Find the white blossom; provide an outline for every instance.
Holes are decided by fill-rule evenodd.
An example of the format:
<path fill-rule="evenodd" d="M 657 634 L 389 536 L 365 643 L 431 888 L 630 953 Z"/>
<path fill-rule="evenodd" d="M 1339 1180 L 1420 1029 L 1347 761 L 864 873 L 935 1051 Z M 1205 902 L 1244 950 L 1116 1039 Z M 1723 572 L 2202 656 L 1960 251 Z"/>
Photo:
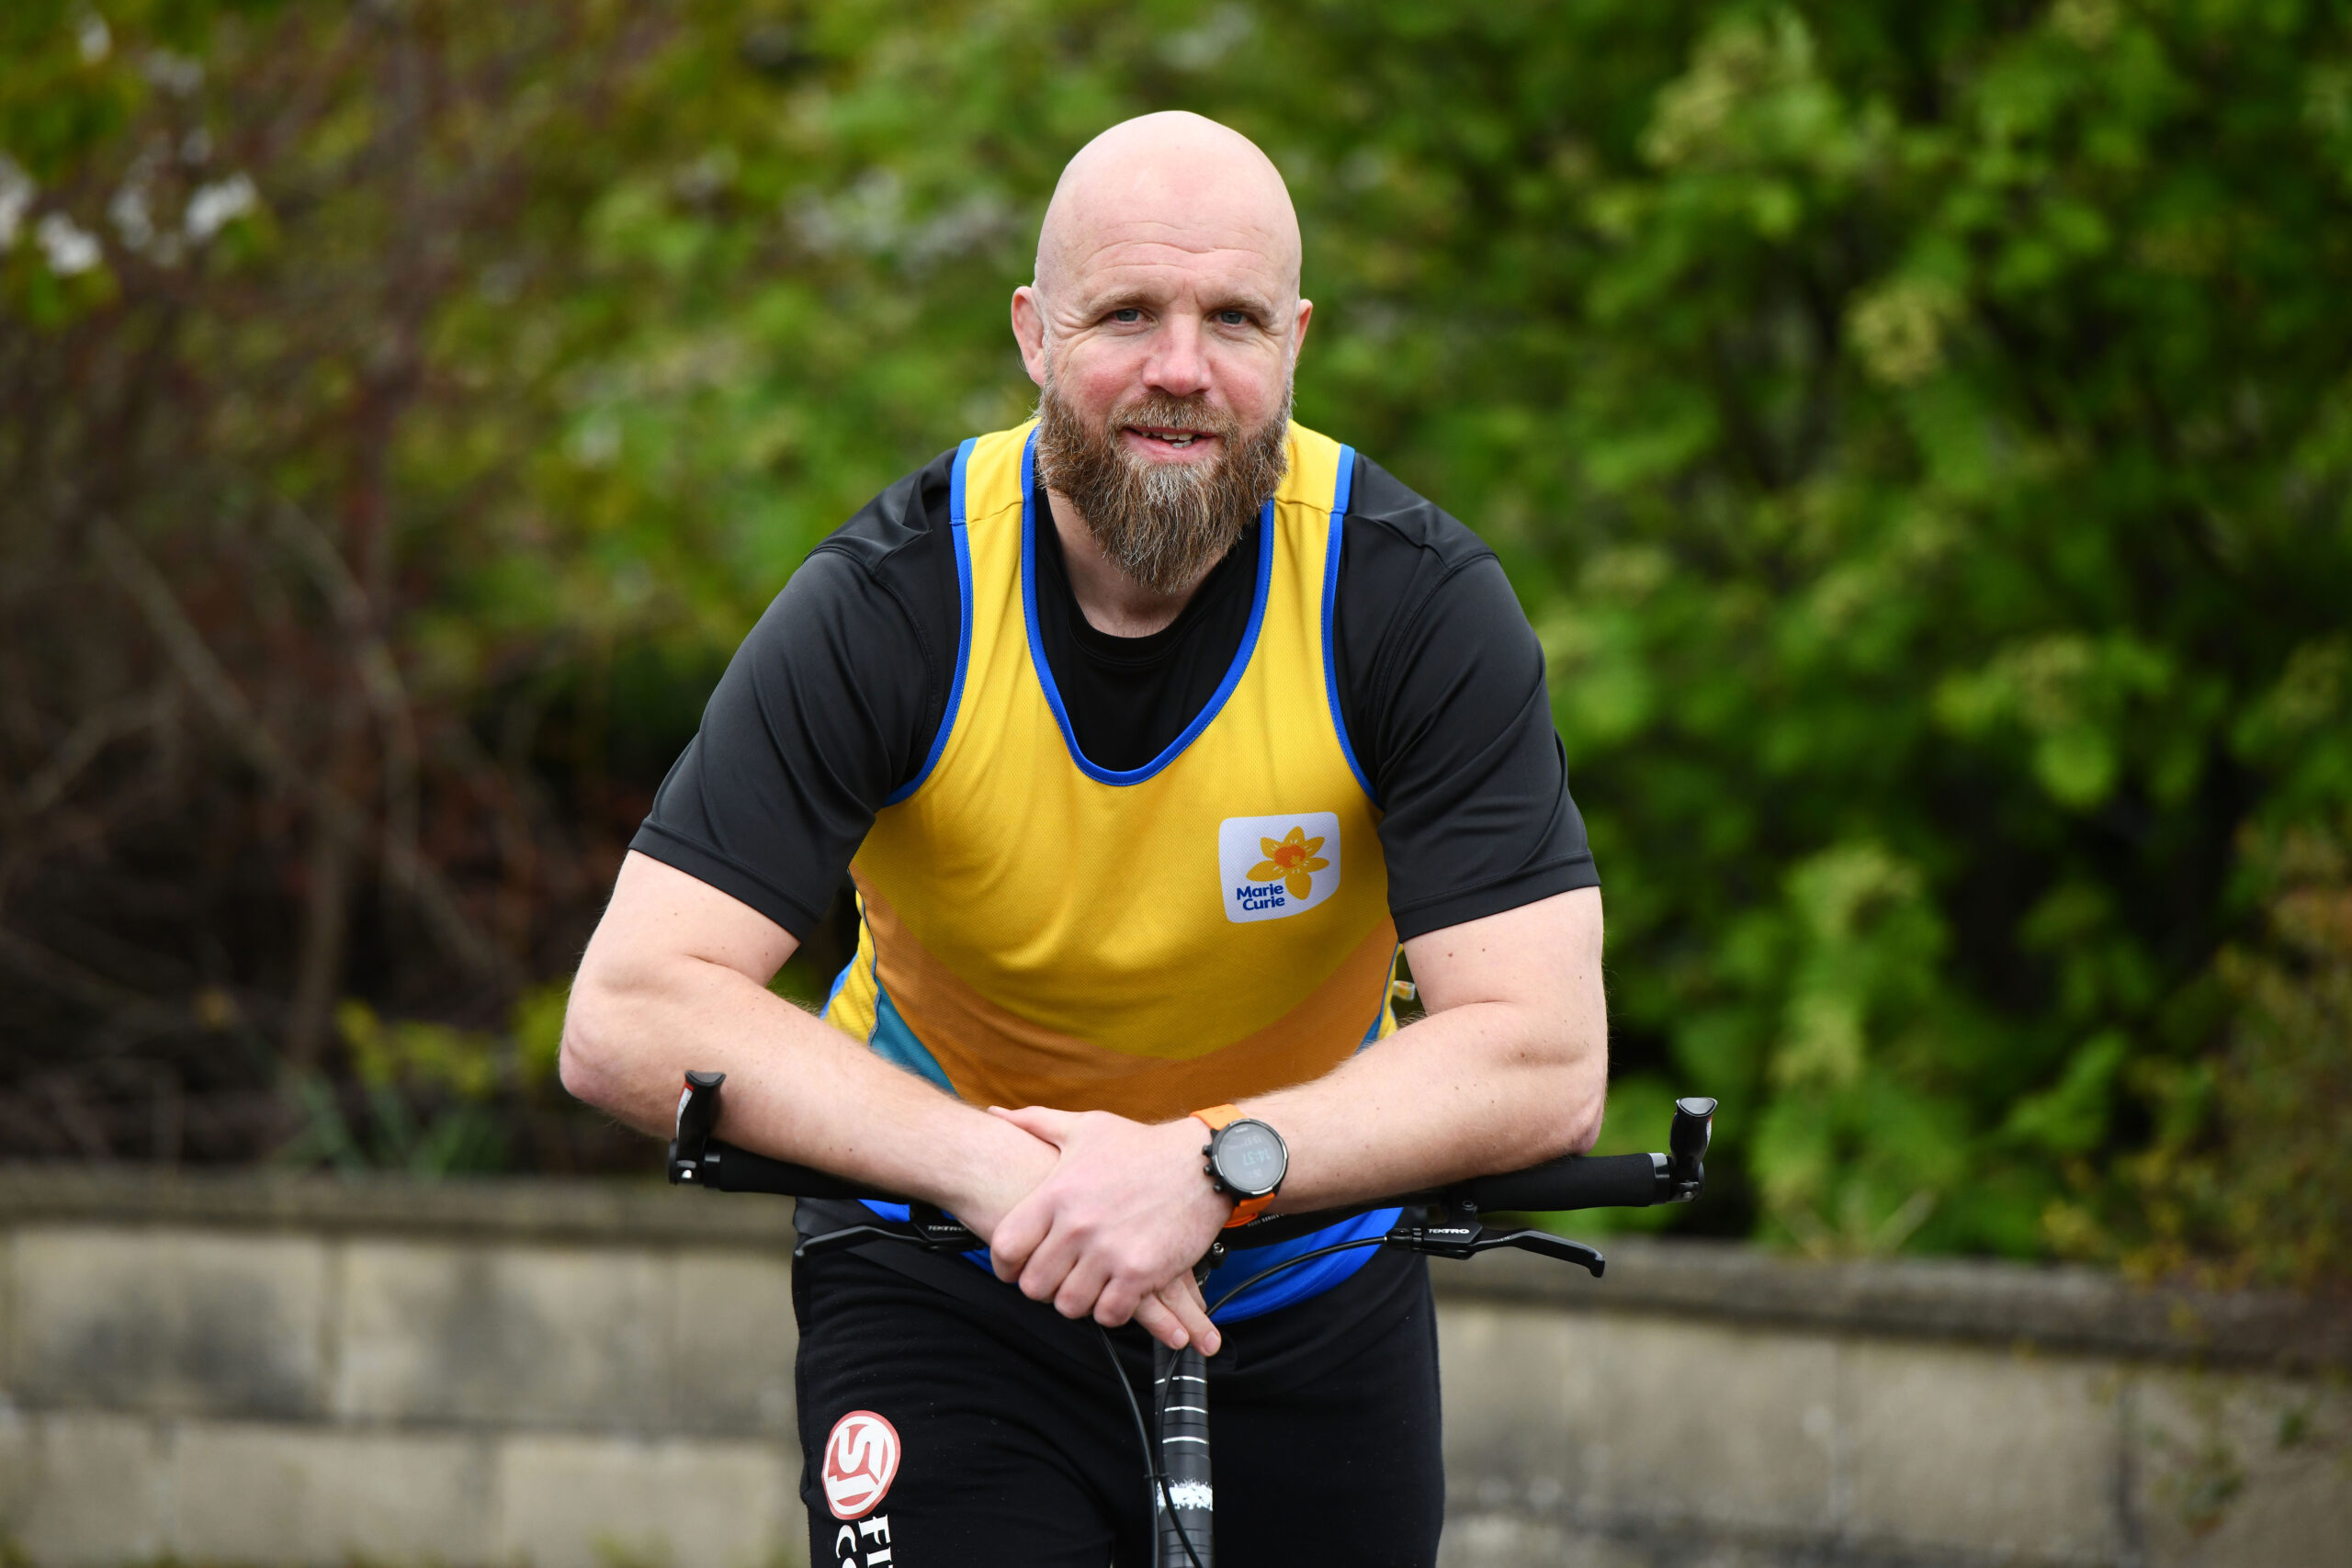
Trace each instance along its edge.
<path fill-rule="evenodd" d="M 51 270 L 60 276 L 72 276 L 90 270 L 98 265 L 102 251 L 96 237 L 80 227 L 62 212 L 44 215 L 36 228 L 36 237 Z"/>
<path fill-rule="evenodd" d="M 135 252 L 145 252 L 155 235 L 143 184 L 128 182 L 115 193 L 108 205 L 108 215 L 126 246 Z"/>
<path fill-rule="evenodd" d="M 142 70 L 148 80 L 161 89 L 181 96 L 190 94 L 203 83 L 204 70 L 200 62 L 164 50 L 153 50 L 146 54 L 141 62 Z"/>
<path fill-rule="evenodd" d="M 241 171 L 222 180 L 207 184 L 196 189 L 187 203 L 183 222 L 189 238 L 199 243 L 209 240 L 229 222 L 254 210 L 258 205 L 258 192 L 250 177 Z"/>
<path fill-rule="evenodd" d="M 37 195 L 37 186 L 22 168 L 4 153 L 0 153 L 0 253 L 14 247 L 25 214 Z"/>

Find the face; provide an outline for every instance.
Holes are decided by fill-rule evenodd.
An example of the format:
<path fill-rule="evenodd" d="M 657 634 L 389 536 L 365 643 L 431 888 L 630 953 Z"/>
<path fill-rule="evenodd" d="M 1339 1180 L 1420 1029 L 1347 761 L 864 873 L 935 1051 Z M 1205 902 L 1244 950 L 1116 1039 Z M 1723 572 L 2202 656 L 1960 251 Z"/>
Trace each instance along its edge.
<path fill-rule="evenodd" d="M 1295 296 L 1282 236 L 1238 201 L 1221 210 L 1213 203 L 1187 204 L 1183 229 L 1137 214 L 1084 214 L 1070 222 L 1046 285 L 1016 290 L 1012 314 L 1027 367 L 1044 390 L 1038 458 L 1046 484 L 1073 501 L 1114 564 L 1148 588 L 1180 591 L 1221 557 L 1281 479 L 1292 369 L 1313 308 Z"/>
<path fill-rule="evenodd" d="M 1075 416 L 1104 424 L 1118 409 L 1157 400 L 1192 403 L 1251 434 L 1281 411 L 1312 307 L 1299 299 L 1273 259 L 1276 239 L 1237 212 L 1171 237 L 1167 224 L 1136 220 L 1081 226 L 1046 294 L 1030 287 L 1015 291 L 1014 320 L 1028 370 L 1040 386 L 1051 385 Z M 1122 428 L 1120 448 L 1140 463 L 1210 465 L 1221 455 L 1225 439 L 1205 421 L 1197 426 Z"/>

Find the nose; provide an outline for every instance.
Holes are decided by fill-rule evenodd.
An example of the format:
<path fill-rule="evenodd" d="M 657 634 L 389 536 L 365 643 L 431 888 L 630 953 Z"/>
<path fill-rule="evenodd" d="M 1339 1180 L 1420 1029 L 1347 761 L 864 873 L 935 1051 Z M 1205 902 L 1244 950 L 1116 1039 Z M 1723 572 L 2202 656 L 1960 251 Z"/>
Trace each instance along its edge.
<path fill-rule="evenodd" d="M 1202 320 L 1187 311 L 1170 312 L 1155 341 L 1151 356 L 1145 368 L 1146 382 L 1152 389 L 1175 398 L 1192 398 L 1205 392 L 1212 385 Z"/>

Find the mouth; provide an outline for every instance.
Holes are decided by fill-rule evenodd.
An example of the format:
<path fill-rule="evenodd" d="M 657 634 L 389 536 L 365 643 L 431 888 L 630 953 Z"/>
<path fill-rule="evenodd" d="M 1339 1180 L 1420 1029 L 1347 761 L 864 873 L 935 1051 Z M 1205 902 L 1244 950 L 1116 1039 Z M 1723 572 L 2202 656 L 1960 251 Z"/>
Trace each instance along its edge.
<path fill-rule="evenodd" d="M 1148 450 L 1172 454 L 1213 446 L 1218 438 L 1215 432 L 1174 427 L 1127 426 L 1123 433 Z"/>

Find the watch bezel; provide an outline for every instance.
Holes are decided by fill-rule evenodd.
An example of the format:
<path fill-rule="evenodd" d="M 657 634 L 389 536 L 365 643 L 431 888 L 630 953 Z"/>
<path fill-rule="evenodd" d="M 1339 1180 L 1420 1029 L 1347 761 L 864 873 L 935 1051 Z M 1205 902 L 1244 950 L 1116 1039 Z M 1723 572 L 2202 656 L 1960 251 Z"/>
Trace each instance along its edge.
<path fill-rule="evenodd" d="M 1260 1118 L 1238 1118 L 1213 1132 L 1209 1144 L 1203 1146 L 1207 1158 L 1206 1172 L 1217 1191 L 1243 1201 L 1269 1197 L 1278 1192 L 1287 1176 L 1288 1150 L 1286 1142 L 1276 1129 Z M 1261 1188 L 1244 1188 L 1230 1181 L 1219 1168 L 1226 1139 L 1237 1130 L 1246 1126 L 1255 1126 L 1271 1137 L 1281 1158 L 1281 1166 L 1272 1184 Z"/>

